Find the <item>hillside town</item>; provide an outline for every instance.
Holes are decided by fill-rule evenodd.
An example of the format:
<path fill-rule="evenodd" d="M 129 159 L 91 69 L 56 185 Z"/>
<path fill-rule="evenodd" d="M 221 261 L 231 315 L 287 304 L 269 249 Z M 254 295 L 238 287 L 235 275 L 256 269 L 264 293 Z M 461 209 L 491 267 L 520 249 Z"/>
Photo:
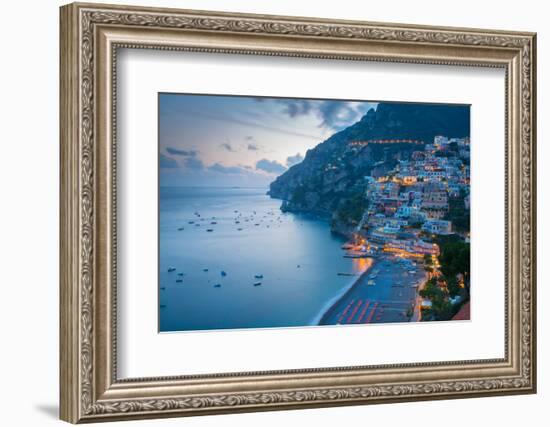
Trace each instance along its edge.
<path fill-rule="evenodd" d="M 369 176 L 365 176 L 364 209 L 357 222 L 351 243 L 347 248 L 349 257 L 374 256 L 390 253 L 397 257 L 421 260 L 427 273 L 425 282 L 419 288 L 419 304 L 423 320 L 447 320 L 456 315 L 460 307 L 465 306 L 469 300 L 470 176 L 470 138 L 450 138 L 443 136 L 436 136 L 431 144 L 426 144 L 423 150 L 413 151 L 407 158 L 398 160 L 396 166 L 390 169 L 374 165 Z M 360 147 L 371 144 L 391 144 L 393 141 L 354 141 L 351 146 Z"/>

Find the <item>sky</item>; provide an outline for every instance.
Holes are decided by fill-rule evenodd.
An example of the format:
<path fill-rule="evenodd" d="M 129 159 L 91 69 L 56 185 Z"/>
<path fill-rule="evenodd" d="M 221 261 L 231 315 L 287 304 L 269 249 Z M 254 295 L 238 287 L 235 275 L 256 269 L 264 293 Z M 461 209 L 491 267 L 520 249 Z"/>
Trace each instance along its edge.
<path fill-rule="evenodd" d="M 332 135 L 356 122 L 371 108 L 376 108 L 377 103 L 351 101 L 302 99 L 180 94 L 163 94 L 159 95 L 159 148 L 160 186 L 219 186 L 268 187 L 271 182 L 290 167 L 302 161 L 308 149 L 314 147 Z"/>

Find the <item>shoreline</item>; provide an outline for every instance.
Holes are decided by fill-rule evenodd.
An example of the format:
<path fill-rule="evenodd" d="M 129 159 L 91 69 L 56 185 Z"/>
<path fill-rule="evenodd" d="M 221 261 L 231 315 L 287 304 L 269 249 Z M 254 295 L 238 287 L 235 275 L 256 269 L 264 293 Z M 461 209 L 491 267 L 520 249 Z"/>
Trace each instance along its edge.
<path fill-rule="evenodd" d="M 376 265 L 378 262 L 378 258 L 370 258 L 372 262 L 355 280 L 351 282 L 349 286 L 344 289 L 341 293 L 337 295 L 328 302 L 314 319 L 313 326 L 321 326 L 325 320 L 333 314 L 332 311 L 338 307 L 342 300 L 343 300 L 359 286 L 361 282 L 367 275 Z"/>
<path fill-rule="evenodd" d="M 417 304 L 418 291 L 425 281 L 425 273 L 418 264 L 414 266 L 406 261 L 399 260 L 402 257 L 395 257 L 391 255 L 382 254 L 375 258 L 368 268 L 347 288 L 324 307 L 324 312 L 317 316 L 315 325 L 319 326 L 347 324 L 408 322 L 414 321 L 414 309 Z M 378 278 L 370 278 L 372 268 L 375 272 Z M 412 309 L 412 315 L 407 313 Z"/>

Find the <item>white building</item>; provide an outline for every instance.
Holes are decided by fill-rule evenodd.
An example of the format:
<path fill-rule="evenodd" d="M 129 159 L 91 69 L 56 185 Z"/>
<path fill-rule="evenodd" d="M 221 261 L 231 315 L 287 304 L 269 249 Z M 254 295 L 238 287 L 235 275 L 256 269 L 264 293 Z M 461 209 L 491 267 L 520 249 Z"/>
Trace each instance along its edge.
<path fill-rule="evenodd" d="M 449 139 L 446 137 L 438 135 L 434 137 L 434 144 L 436 147 L 440 147 L 440 146 L 449 144 Z"/>
<path fill-rule="evenodd" d="M 452 224 L 450 221 L 438 219 L 430 219 L 425 222 L 422 226 L 422 230 L 434 234 L 439 234 L 444 235 L 452 233 Z"/>
<path fill-rule="evenodd" d="M 395 214 L 395 217 L 400 218 L 409 218 L 413 210 L 413 207 L 411 206 L 405 205 L 401 205 L 397 210 Z"/>
<path fill-rule="evenodd" d="M 412 247 L 412 251 L 419 254 L 438 255 L 439 255 L 439 248 L 438 244 L 425 242 L 421 240 L 418 240 L 413 243 Z"/>

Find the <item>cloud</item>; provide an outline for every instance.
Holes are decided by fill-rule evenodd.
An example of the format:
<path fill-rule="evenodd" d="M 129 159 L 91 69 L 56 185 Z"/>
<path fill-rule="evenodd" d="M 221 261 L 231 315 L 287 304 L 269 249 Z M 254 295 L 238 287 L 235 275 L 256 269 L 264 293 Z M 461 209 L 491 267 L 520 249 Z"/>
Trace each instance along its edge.
<path fill-rule="evenodd" d="M 292 118 L 314 114 L 320 121 L 319 127 L 325 128 L 331 130 L 340 130 L 351 125 L 357 121 L 371 108 L 376 106 L 376 103 L 356 101 L 324 100 L 290 99 L 272 99 L 273 102 L 282 106 L 282 112 Z"/>
<path fill-rule="evenodd" d="M 246 141 L 248 141 L 248 144 L 246 145 L 246 149 L 250 151 L 256 151 L 260 150 L 260 146 L 258 145 L 256 140 L 254 136 L 250 135 L 248 135 L 244 137 L 245 142 Z"/>
<path fill-rule="evenodd" d="M 295 154 L 297 155 L 287 157 L 286 162 L 287 167 L 290 167 L 303 161 L 304 158 L 303 157 L 300 153 Z"/>
<path fill-rule="evenodd" d="M 283 110 L 289 117 L 294 118 L 303 115 L 307 115 L 312 111 L 315 106 L 315 101 L 306 100 L 298 99 L 276 99 L 276 102 L 283 106 Z"/>
<path fill-rule="evenodd" d="M 323 127 L 335 130 L 339 130 L 349 126 L 359 120 L 368 110 L 374 104 L 366 102 L 353 102 L 331 101 L 324 101 L 319 105 L 318 114 L 321 120 L 321 127 Z"/>
<path fill-rule="evenodd" d="M 204 165 L 202 161 L 202 160 L 197 157 L 189 157 L 185 158 L 184 163 L 185 168 L 191 170 L 195 171 L 199 171 L 204 169 Z"/>
<path fill-rule="evenodd" d="M 231 145 L 232 144 L 227 143 L 223 143 L 219 145 L 221 146 L 220 147 L 225 149 L 226 150 L 230 152 L 234 152 L 235 151 Z"/>
<path fill-rule="evenodd" d="M 240 174 L 243 172 L 242 168 L 241 168 L 237 166 L 225 166 L 219 163 L 215 163 L 207 168 L 211 171 L 212 171 L 225 174 Z"/>
<path fill-rule="evenodd" d="M 278 174 L 282 173 L 286 171 L 286 167 L 280 163 L 274 160 L 262 159 L 256 163 L 256 169 L 259 170 L 272 174 Z"/>
<path fill-rule="evenodd" d="M 171 147 L 167 147 L 166 150 L 169 154 L 174 155 L 182 156 L 186 157 L 189 156 L 193 157 L 197 155 L 197 152 L 193 150 L 183 150 Z"/>
<path fill-rule="evenodd" d="M 176 160 L 172 158 L 161 153 L 160 152 L 159 158 L 159 162 L 160 168 L 167 169 L 169 169 L 178 168 L 179 166 Z"/>

